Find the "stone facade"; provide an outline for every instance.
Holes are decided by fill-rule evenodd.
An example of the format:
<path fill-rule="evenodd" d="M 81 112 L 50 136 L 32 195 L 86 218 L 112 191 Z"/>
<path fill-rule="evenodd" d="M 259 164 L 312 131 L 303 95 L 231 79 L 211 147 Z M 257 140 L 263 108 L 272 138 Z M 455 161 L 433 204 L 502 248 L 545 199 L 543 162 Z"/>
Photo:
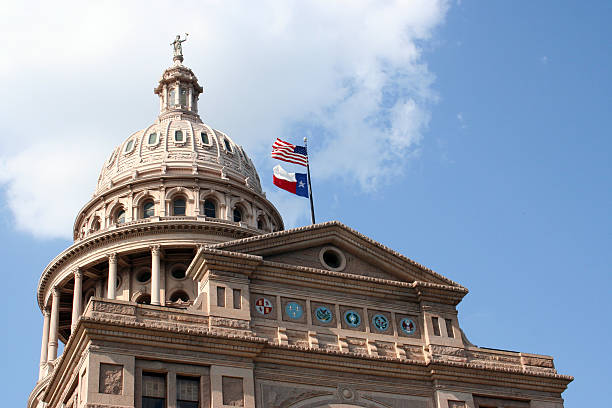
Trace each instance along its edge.
<path fill-rule="evenodd" d="M 28 408 L 144 408 L 153 407 L 348 408 L 352 407 L 393 408 L 563 407 L 562 393 L 573 378 L 556 373 L 552 357 L 477 347 L 469 342 L 459 323 L 457 308 L 468 289 L 339 223 L 331 222 L 284 231 L 281 217 L 262 192 L 254 166 L 242 148 L 235 144 L 228 136 L 201 123 L 196 102 L 203 91 L 192 71 L 177 60 L 165 71 L 155 92 L 160 98 L 160 115 L 154 124 L 128 138 L 105 162 L 95 194 L 75 218 L 74 244 L 59 255 L 43 270 L 36 295 L 43 317 L 39 380 L 28 399 Z M 58 341 L 66 344 L 58 357 Z"/>

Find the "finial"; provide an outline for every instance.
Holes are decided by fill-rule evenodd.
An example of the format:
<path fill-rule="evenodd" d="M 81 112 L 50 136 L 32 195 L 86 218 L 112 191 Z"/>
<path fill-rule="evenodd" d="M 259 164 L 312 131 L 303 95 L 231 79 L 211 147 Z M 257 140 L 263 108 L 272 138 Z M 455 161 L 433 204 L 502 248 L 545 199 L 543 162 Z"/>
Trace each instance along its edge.
<path fill-rule="evenodd" d="M 178 61 L 183 62 L 182 43 L 187 40 L 188 33 L 185 33 L 185 39 L 180 40 L 180 34 L 176 36 L 176 39 L 169 45 L 173 45 L 174 49 L 174 54 L 173 61 Z"/>

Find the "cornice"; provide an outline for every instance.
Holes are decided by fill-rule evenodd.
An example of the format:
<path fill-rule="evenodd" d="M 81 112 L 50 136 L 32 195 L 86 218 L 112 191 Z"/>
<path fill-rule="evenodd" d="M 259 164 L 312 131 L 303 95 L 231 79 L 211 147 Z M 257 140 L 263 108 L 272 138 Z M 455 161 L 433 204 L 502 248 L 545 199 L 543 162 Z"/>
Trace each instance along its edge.
<path fill-rule="evenodd" d="M 368 254 L 380 259 L 382 265 L 389 269 L 408 270 L 417 277 L 413 280 L 425 281 L 435 279 L 438 283 L 463 288 L 461 285 L 426 267 L 410 259 L 396 251 L 380 243 L 337 221 L 330 221 L 322 223 L 270 233 L 229 242 L 211 245 L 214 248 L 253 253 L 260 255 L 271 252 L 273 249 L 297 243 L 305 244 L 323 237 L 338 237 L 338 244 L 346 242 L 364 250 Z"/>

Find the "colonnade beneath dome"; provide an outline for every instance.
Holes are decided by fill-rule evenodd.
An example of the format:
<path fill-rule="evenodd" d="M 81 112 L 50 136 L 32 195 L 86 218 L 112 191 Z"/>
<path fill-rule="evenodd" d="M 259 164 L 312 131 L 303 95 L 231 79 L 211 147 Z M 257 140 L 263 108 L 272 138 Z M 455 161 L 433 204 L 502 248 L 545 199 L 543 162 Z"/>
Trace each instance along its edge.
<path fill-rule="evenodd" d="M 66 292 L 72 291 L 72 302 L 70 325 L 70 337 L 74 333 L 84 309 L 92 296 L 114 300 L 120 300 L 141 303 L 149 303 L 156 306 L 167 306 L 169 300 L 174 307 L 184 307 L 197 296 L 196 283 L 185 278 L 172 278 L 176 281 L 171 288 L 174 293 L 182 292 L 188 296 L 188 300 L 181 299 L 182 305 L 176 306 L 168 289 L 169 274 L 174 275 L 176 268 L 166 268 L 167 264 L 179 265 L 185 271 L 188 264 L 191 260 L 184 254 L 184 260 L 173 260 L 166 262 L 162 262 L 164 251 L 160 244 L 146 246 L 136 253 L 141 254 L 147 251 L 150 255 L 150 267 L 145 269 L 150 270 L 150 278 L 147 282 L 136 285 L 125 282 L 134 279 L 138 279 L 136 272 L 144 269 L 141 264 L 137 270 L 124 267 L 120 275 L 120 269 L 121 258 L 135 255 L 134 250 L 130 253 L 113 252 L 107 253 L 104 257 L 107 267 L 104 276 L 100 276 L 93 282 L 89 280 L 85 291 L 83 285 L 86 267 L 76 267 L 70 274 L 72 278 L 62 284 L 56 284 L 52 289 L 47 304 L 43 309 L 43 321 L 40 360 L 39 380 L 45 377 L 49 372 L 58 356 L 58 349 L 60 338 L 60 328 L 64 328 L 62 341 L 67 342 L 67 327 L 65 312 L 71 309 L 65 304 L 60 307 L 60 301 L 66 302 Z M 123 289 L 118 296 L 117 290 L 120 286 L 130 288 L 127 292 Z M 66 282 L 73 282 L 73 290 L 66 286 Z M 182 247 L 182 250 L 193 251 L 193 248 Z M 60 310 L 65 314 L 60 323 Z M 65 323 L 60 327 L 61 322 Z M 88 275 L 92 275 L 91 270 Z"/>

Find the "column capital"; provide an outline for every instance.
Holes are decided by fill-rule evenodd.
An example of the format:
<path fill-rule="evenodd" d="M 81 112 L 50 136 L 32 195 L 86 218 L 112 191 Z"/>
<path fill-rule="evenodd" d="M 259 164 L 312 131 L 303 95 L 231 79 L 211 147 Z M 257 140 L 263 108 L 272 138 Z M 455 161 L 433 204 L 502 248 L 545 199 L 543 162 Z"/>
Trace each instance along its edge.
<path fill-rule="evenodd" d="M 60 290 L 57 286 L 52 289 L 52 295 L 55 299 L 55 297 L 59 298 L 60 294 Z"/>
<path fill-rule="evenodd" d="M 48 308 L 44 308 L 42 312 L 43 312 L 43 316 L 45 317 L 49 317 L 51 313 L 51 312 Z"/>
<path fill-rule="evenodd" d="M 111 253 L 107 253 L 106 255 L 109 261 L 109 263 L 116 263 L 117 261 L 117 253 L 113 252 Z"/>
<path fill-rule="evenodd" d="M 83 275 L 80 267 L 78 267 L 74 269 L 73 273 L 76 279 L 77 278 L 82 278 L 82 274 Z"/>
<path fill-rule="evenodd" d="M 151 251 L 152 255 L 159 255 L 161 252 L 161 246 L 157 244 L 155 245 L 150 245 L 149 248 Z"/>

